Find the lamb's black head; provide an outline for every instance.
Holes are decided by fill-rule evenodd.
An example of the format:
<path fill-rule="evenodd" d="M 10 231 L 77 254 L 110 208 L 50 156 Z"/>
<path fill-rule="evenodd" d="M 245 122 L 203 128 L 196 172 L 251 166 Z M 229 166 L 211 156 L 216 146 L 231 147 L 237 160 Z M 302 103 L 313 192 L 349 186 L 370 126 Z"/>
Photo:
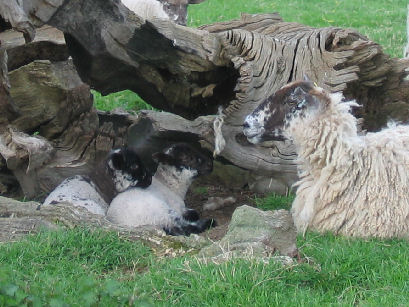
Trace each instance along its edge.
<path fill-rule="evenodd" d="M 309 81 L 298 81 L 286 85 L 276 92 L 257 107 L 252 113 L 247 116 L 243 125 L 243 131 L 249 142 L 256 144 L 260 142 L 271 140 L 285 140 L 283 132 L 291 120 L 305 114 L 305 110 L 318 107 L 319 101 L 318 96 L 323 94 L 322 89 L 315 87 L 313 83 Z"/>
<path fill-rule="evenodd" d="M 180 170 L 187 169 L 197 171 L 197 176 L 207 174 L 211 172 L 213 168 L 213 159 L 198 150 L 192 146 L 185 143 L 178 143 L 170 146 L 166 148 L 161 152 L 155 153 L 152 158 L 158 163 L 174 166 Z"/>
<path fill-rule="evenodd" d="M 107 167 L 113 179 L 114 184 L 117 192 L 121 192 L 131 187 L 140 187 L 145 188 L 149 186 L 152 181 L 152 177 L 151 173 L 147 170 L 141 161 L 137 153 L 133 149 L 126 147 L 122 147 L 117 149 L 113 149 L 109 154 L 107 160 Z"/>

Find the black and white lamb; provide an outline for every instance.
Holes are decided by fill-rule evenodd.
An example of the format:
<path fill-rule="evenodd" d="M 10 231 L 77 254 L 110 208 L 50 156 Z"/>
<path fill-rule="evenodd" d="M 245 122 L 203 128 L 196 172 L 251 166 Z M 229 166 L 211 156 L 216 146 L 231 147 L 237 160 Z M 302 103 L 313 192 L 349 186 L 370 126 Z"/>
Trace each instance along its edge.
<path fill-rule="evenodd" d="M 345 102 L 341 93 L 331 94 L 307 81 L 289 83 L 279 90 L 246 117 L 244 124 L 244 133 L 250 142 L 256 144 L 265 140 L 274 140 L 291 139 L 297 148 L 298 156 L 299 180 L 296 184 L 298 187 L 291 211 L 297 228 L 302 233 L 308 228 L 320 231 L 331 231 L 338 234 L 363 237 L 380 237 L 384 238 L 409 236 L 409 127 L 404 125 L 393 125 L 379 132 L 359 136 L 356 119 L 350 112 L 350 108 L 358 106 L 354 101 Z"/>
<path fill-rule="evenodd" d="M 192 233 L 200 233 L 215 225 L 214 219 L 199 219 L 198 213 L 194 210 L 185 208 L 184 199 L 187 191 L 194 178 L 211 172 L 213 165 L 212 159 L 201 153 L 189 145 L 182 143 L 169 146 L 162 152 L 157 153 L 153 155 L 154 160 L 159 163 L 158 168 L 152 180 L 152 184 L 146 188 L 129 188 L 123 192 L 118 194 L 112 201 L 107 212 L 107 219 L 116 224 L 133 227 L 147 225 L 152 225 L 163 229 L 167 234 L 174 235 L 188 235 Z M 122 154 L 123 161 L 120 163 L 127 164 L 126 156 Z M 120 160 L 120 156 L 114 158 Z M 128 179 L 124 177 L 125 183 Z M 121 149 L 117 153 L 121 153 Z"/>
<path fill-rule="evenodd" d="M 102 191 L 98 187 L 88 176 L 77 175 L 66 179 L 50 193 L 43 203 L 43 205 L 53 205 L 64 202 L 69 203 L 75 206 L 83 207 L 92 213 L 105 216 L 108 208 L 108 204 L 104 199 Z M 139 187 L 144 188 L 150 185 L 152 176 L 148 170 L 143 165 L 136 152 L 129 148 L 123 148 L 111 151 L 106 162 L 110 177 L 107 181 L 112 180 L 116 193 L 120 193 L 131 187 Z"/>

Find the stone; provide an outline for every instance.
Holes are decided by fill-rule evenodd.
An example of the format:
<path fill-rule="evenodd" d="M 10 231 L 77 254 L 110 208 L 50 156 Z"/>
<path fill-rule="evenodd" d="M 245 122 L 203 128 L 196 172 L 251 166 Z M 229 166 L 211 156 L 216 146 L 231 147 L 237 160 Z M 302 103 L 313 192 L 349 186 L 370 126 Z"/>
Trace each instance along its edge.
<path fill-rule="evenodd" d="M 291 183 L 287 183 L 282 180 L 282 178 L 277 178 L 262 176 L 256 174 L 252 174 L 249 180 L 249 188 L 253 191 L 257 193 L 266 194 L 274 193 L 278 195 L 287 195 L 291 189 Z"/>
<path fill-rule="evenodd" d="M 245 205 L 237 208 L 233 215 L 226 235 L 220 241 L 202 249 L 197 256 L 217 261 L 226 260 L 233 258 L 253 258 L 268 259 L 274 256 L 283 256 L 287 262 L 287 257 L 291 258 L 299 255 L 296 245 L 296 230 L 290 212 L 286 210 L 265 211 Z"/>

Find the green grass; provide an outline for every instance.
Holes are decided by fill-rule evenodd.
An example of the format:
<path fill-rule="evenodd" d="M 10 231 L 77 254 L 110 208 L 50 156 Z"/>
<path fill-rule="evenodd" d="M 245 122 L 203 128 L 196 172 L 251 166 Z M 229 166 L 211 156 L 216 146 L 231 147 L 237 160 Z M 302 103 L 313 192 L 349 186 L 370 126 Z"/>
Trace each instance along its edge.
<path fill-rule="evenodd" d="M 384 47 L 385 52 L 395 57 L 402 57 L 403 49 L 407 42 L 406 33 L 406 26 L 407 0 L 289 0 L 285 1 L 259 0 L 255 1 L 239 0 L 208 0 L 200 4 L 189 6 L 189 25 L 196 26 L 212 23 L 218 21 L 225 21 L 239 18 L 241 12 L 248 13 L 264 13 L 279 12 L 285 21 L 295 22 L 315 27 L 323 27 L 332 26 L 346 28 L 353 28 Z"/>
<path fill-rule="evenodd" d="M 154 286 L 158 306 L 307 306 L 327 306 L 331 304 L 339 306 L 363 305 L 368 306 L 388 306 L 401 305 L 409 301 L 409 290 L 408 244 L 404 241 L 379 241 L 375 240 L 365 241 L 310 234 L 307 238 L 300 240 L 302 253 L 312 258 L 315 262 L 299 264 L 292 267 L 282 267 L 272 262 L 266 265 L 255 262 L 238 260 L 220 265 L 203 265 L 194 260 L 172 260 L 162 267 L 156 268 L 142 278 L 142 283 L 149 281 Z"/>
<path fill-rule="evenodd" d="M 92 93 L 94 97 L 94 101 L 95 107 L 99 110 L 106 111 L 110 111 L 118 107 L 128 111 L 151 110 L 155 110 L 152 106 L 147 103 L 135 93 L 129 90 L 122 91 L 103 96 L 98 92 L 92 89 Z"/>
<path fill-rule="evenodd" d="M 0 245 L 0 306 L 18 306 L 30 302 L 36 306 L 232 306 L 406 306 L 409 301 L 409 262 L 408 242 L 403 240 L 363 240 L 308 233 L 306 238 L 299 238 L 298 244 L 305 261 L 293 266 L 283 267 L 273 262 L 266 264 L 254 261 L 236 260 L 219 265 L 201 263 L 191 256 L 172 259 L 168 258 L 158 259 L 153 256 L 151 251 L 140 243 L 127 241 L 110 232 L 94 232 L 84 229 L 52 233 L 44 232 L 20 242 Z"/>
<path fill-rule="evenodd" d="M 279 12 L 285 21 L 296 22 L 315 27 L 323 27 L 332 26 L 346 28 L 353 28 L 370 39 L 378 43 L 383 47 L 384 51 L 394 57 L 402 57 L 403 49 L 407 42 L 406 27 L 407 0 L 289 0 L 285 1 L 259 0 L 255 1 L 241 0 L 207 0 L 200 4 L 189 6 L 188 22 L 191 27 L 239 18 L 240 13 L 264 13 Z M 151 107 L 132 91 L 124 91 L 103 97 L 99 93 L 94 94 L 96 107 L 101 110 L 111 110 L 120 106 L 127 110 L 149 109 Z"/>
<path fill-rule="evenodd" d="M 274 193 L 271 194 L 266 196 L 262 198 L 260 198 L 256 197 L 254 201 L 255 205 L 259 208 L 263 210 L 271 210 L 286 209 L 288 210 L 291 206 L 291 204 L 295 196 L 296 195 L 291 195 L 287 197 L 285 196 L 277 195 Z"/>
<path fill-rule="evenodd" d="M 201 195 L 205 196 L 209 195 L 209 191 L 208 187 L 204 186 L 197 186 L 193 188 L 193 193 L 197 195 Z"/>
<path fill-rule="evenodd" d="M 52 303 L 56 306 L 63 306 L 63 303 L 80 306 L 89 306 L 98 302 L 102 306 L 107 302 L 119 302 L 127 301 L 131 295 L 123 293 L 123 286 L 119 281 L 123 278 L 131 278 L 140 271 L 147 270 L 151 260 L 150 250 L 141 243 L 129 242 L 119 238 L 117 234 L 83 229 L 78 230 L 51 232 L 43 232 L 20 242 L 4 244 L 0 245 L 0 306 L 8 306 L 20 302 L 32 302 L 40 304 Z"/>
<path fill-rule="evenodd" d="M 120 238 L 115 233 L 95 232 L 84 229 L 77 229 L 52 233 L 44 232 L 17 243 L 0 244 L 0 306 L 235 306 L 409 306 L 409 242 L 404 240 L 364 240 L 309 233 L 298 241 L 301 253 L 308 261 L 289 267 L 282 267 L 272 262 L 267 264 L 241 260 L 236 260 L 220 265 L 202 264 L 191 256 L 172 259 L 157 259 L 149 248 L 137 242 L 130 242 Z M 392 55 L 400 57 L 406 41 L 405 27 L 407 0 L 350 0 L 346 1 L 334 0 L 297 0 L 278 1 L 208 0 L 203 3 L 189 7 L 189 22 L 193 26 L 238 18 L 241 12 L 256 13 L 278 11 L 286 21 L 292 21 L 318 27 L 330 26 L 351 27 L 379 43 Z M 108 110 L 120 106 L 128 110 L 148 107 L 129 91 L 109 95 L 106 99 L 94 92 L 98 109 Z M 255 199 L 256 204 L 263 209 L 288 208 L 291 198 L 270 196 L 265 199 Z"/>

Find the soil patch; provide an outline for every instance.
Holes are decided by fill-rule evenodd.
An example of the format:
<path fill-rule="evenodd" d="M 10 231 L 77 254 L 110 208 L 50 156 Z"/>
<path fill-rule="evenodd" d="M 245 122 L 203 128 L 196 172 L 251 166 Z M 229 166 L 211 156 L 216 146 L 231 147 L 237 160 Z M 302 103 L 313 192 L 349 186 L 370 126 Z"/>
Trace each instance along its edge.
<path fill-rule="evenodd" d="M 232 215 L 236 208 L 243 205 L 247 205 L 255 207 L 254 199 L 257 197 L 262 197 L 262 195 L 251 191 L 247 188 L 241 189 L 229 189 L 224 186 L 218 185 L 214 185 L 198 186 L 192 185 L 187 194 L 185 200 L 187 207 L 197 210 L 201 218 L 214 218 L 217 222 L 218 226 L 202 234 L 212 240 L 219 240 L 226 234 Z M 221 197 L 225 198 L 233 196 L 236 200 L 236 202 L 232 204 L 227 204 L 215 210 L 203 210 L 203 205 L 207 202 L 208 198 L 213 196 L 214 197 Z"/>

